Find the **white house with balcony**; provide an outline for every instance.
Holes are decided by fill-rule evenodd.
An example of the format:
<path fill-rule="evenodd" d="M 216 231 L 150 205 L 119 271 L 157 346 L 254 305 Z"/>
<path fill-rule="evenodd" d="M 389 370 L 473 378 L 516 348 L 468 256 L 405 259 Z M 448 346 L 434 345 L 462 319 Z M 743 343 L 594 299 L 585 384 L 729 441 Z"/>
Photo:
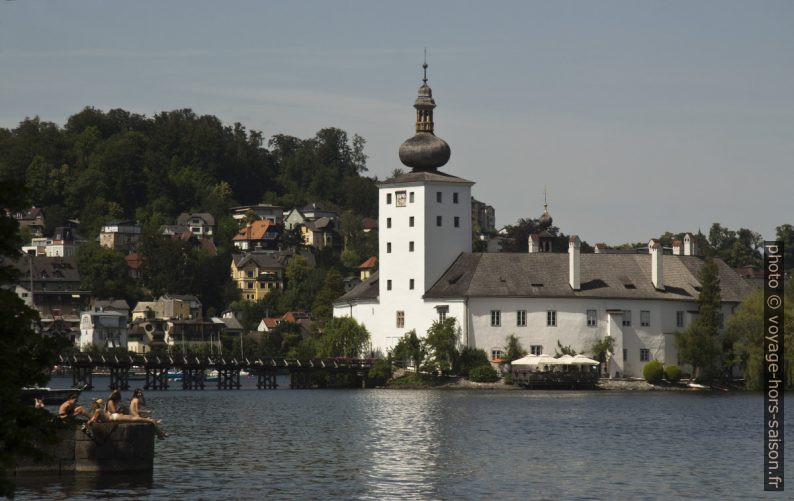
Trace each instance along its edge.
<path fill-rule="evenodd" d="M 79 346 L 82 351 L 92 346 L 102 348 L 114 348 L 116 347 L 127 348 L 127 316 L 122 313 L 115 311 L 103 311 L 88 311 L 81 313 L 80 320 L 80 331 Z"/>

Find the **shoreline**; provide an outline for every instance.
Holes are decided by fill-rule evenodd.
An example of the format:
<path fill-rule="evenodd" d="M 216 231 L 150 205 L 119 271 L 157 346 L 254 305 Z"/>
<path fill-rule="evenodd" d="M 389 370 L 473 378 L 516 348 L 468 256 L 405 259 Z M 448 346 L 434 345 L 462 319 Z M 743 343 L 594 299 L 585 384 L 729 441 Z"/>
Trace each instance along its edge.
<path fill-rule="evenodd" d="M 635 380 L 615 379 L 600 379 L 593 390 L 558 390 L 562 391 L 585 391 L 626 392 L 697 392 L 720 393 L 733 393 L 745 391 L 741 389 L 723 389 L 708 387 L 690 387 L 686 383 L 654 385 L 640 379 Z M 500 380 L 492 383 L 482 383 L 470 381 L 462 377 L 445 383 L 435 385 L 431 384 L 421 385 L 417 384 L 411 385 L 390 385 L 391 381 L 378 388 L 400 390 L 444 390 L 448 391 L 463 390 L 516 391 L 520 390 L 533 391 L 518 385 L 509 385 Z"/>

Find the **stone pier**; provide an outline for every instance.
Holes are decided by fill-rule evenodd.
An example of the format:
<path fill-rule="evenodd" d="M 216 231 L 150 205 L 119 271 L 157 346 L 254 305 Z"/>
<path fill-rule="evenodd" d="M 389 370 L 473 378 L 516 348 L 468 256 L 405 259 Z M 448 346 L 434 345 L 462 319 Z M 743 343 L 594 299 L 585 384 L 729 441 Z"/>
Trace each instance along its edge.
<path fill-rule="evenodd" d="M 36 462 L 27 458 L 19 462 L 15 470 L 17 474 L 65 474 L 77 472 L 106 473 L 143 473 L 152 471 L 154 455 L 154 427 L 147 423 L 95 423 L 90 427 L 93 436 L 89 436 L 79 428 L 62 432 L 59 443 L 52 445 L 46 445 L 41 448 L 48 457 L 43 462 Z"/>

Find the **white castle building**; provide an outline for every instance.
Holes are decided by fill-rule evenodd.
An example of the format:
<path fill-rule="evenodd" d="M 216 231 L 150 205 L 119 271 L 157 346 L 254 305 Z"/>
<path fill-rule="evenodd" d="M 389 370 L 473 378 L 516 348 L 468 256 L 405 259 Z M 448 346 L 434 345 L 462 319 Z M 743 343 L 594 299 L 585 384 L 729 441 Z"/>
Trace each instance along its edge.
<path fill-rule="evenodd" d="M 471 253 L 471 189 L 473 182 L 438 171 L 450 158 L 450 147 L 434 134 L 433 110 L 436 106 L 425 74 L 416 102 L 416 134 L 400 146 L 399 159 L 413 171 L 379 184 L 379 271 L 334 302 L 334 317 L 350 316 L 366 326 L 371 335 L 372 349 L 385 354 L 403 335 L 414 328 L 421 338 L 433 322 L 450 316 L 456 318 L 461 328 L 463 344 L 485 350 L 492 359 L 501 356 L 508 336 L 515 334 L 526 349 L 535 354 L 553 354 L 558 341 L 588 355 L 594 342 L 606 336 L 614 337 L 614 355 L 609 364 L 610 375 L 640 376 L 645 362 L 656 359 L 667 364 L 678 364 L 673 334 L 689 325 L 697 314 L 698 276 L 703 260 L 696 256 L 691 234 L 674 247 L 674 255 L 665 255 L 658 241 L 650 240 L 648 254 L 580 254 L 580 239 L 572 235 L 567 253 L 553 253 L 542 232 L 529 238 L 529 253 Z M 751 290 L 744 280 L 722 261 L 716 259 L 720 275 L 723 319 L 728 317 Z M 547 209 L 539 221 L 547 227 L 552 224 Z"/>

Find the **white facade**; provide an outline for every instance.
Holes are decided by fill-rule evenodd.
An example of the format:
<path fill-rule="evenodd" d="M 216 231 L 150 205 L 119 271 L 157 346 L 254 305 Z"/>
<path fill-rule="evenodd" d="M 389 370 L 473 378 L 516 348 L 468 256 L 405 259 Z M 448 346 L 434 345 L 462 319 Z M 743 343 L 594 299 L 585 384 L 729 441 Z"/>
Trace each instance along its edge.
<path fill-rule="evenodd" d="M 80 349 L 83 350 L 93 345 L 102 348 L 118 347 L 127 348 L 127 320 L 126 316 L 118 312 L 112 311 L 91 311 L 81 313 L 80 328 Z"/>
<path fill-rule="evenodd" d="M 651 256 L 604 254 L 596 259 L 582 255 L 579 237 L 571 237 L 567 256 L 551 253 L 552 234 L 531 235 L 528 255 L 471 254 L 471 182 L 435 170 L 450 158 L 446 143 L 428 135 L 433 133 L 432 110 L 435 106 L 429 87 L 422 85 L 417 102 L 417 134 L 400 146 L 400 159 L 415 170 L 379 185 L 379 271 L 334 302 L 334 317 L 351 316 L 366 327 L 371 335 L 372 351 L 384 354 L 404 335 L 412 329 L 422 338 L 434 321 L 453 316 L 461 326 L 461 344 L 482 349 L 494 359 L 502 354 L 508 335 L 516 335 L 524 348 L 534 353 L 553 355 L 558 342 L 590 357 L 595 342 L 608 336 L 614 338 L 614 351 L 607 366 L 610 376 L 640 376 L 645 363 L 655 359 L 667 364 L 678 364 L 673 335 L 690 324 L 697 313 L 697 271 L 702 263 L 695 255 L 692 235 L 684 235 L 683 255 L 665 265 L 662 247 L 655 240 L 649 245 Z M 723 297 L 722 314 L 726 319 L 748 288 L 724 263 L 720 263 L 730 299 Z M 545 210 L 547 222 L 552 220 Z"/>

